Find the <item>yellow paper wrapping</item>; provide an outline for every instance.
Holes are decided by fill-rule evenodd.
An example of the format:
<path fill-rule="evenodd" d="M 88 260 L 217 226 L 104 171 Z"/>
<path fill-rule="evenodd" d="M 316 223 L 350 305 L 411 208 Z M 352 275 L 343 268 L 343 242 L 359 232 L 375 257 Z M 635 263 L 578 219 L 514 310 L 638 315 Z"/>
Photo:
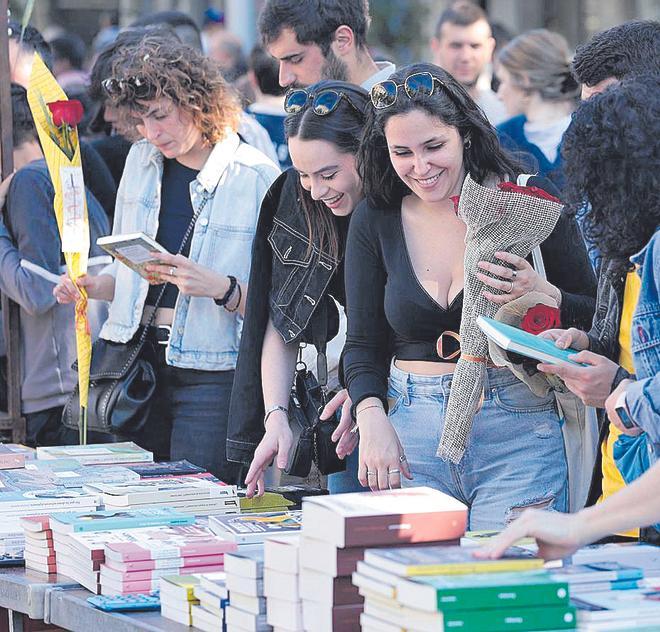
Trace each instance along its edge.
<path fill-rule="evenodd" d="M 90 243 L 88 218 L 77 129 L 73 128 L 68 137 L 74 154 L 70 160 L 63 150 L 65 140 L 61 130 L 55 127 L 47 104 L 68 99 L 66 95 L 36 52 L 27 95 L 55 193 L 54 207 L 69 277 L 74 281 L 80 276 L 86 273 Z M 75 305 L 75 327 L 77 348 L 78 376 L 81 408 L 87 409 L 87 405 L 91 356 L 91 338 L 87 314 L 87 294 L 81 287 L 81 297 Z M 81 443 L 86 443 L 86 426 L 81 433 Z"/>

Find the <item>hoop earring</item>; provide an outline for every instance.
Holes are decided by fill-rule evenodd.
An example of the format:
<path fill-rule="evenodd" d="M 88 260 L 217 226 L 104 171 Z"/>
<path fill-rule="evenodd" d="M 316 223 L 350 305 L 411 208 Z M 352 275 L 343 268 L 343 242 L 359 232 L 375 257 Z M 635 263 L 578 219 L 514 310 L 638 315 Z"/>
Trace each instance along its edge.
<path fill-rule="evenodd" d="M 466 150 L 468 150 L 472 147 L 471 138 L 468 138 L 464 143 L 464 149 Z"/>

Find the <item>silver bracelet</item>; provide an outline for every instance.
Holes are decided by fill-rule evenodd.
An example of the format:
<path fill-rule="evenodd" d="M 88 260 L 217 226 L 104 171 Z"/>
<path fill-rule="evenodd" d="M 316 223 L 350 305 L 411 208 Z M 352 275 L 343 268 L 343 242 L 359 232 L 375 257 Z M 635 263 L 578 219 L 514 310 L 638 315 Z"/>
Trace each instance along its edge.
<path fill-rule="evenodd" d="M 268 419 L 271 414 L 277 411 L 281 411 L 285 413 L 288 419 L 288 410 L 286 407 L 279 405 L 275 405 L 268 409 L 265 413 L 263 421 L 264 427 Z"/>

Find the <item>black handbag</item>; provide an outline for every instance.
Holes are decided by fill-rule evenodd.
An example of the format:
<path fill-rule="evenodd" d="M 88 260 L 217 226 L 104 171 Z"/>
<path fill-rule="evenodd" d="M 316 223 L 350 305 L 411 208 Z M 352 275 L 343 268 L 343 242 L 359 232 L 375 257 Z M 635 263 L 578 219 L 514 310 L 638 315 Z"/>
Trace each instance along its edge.
<path fill-rule="evenodd" d="M 290 475 L 305 478 L 310 474 L 312 462 L 316 464 L 319 472 L 324 475 L 345 471 L 346 465 L 345 460 L 339 458 L 336 453 L 336 446 L 331 437 L 339 422 L 336 415 L 322 421 L 319 416 L 327 402 L 324 386 L 327 381 L 327 370 L 325 333 L 321 331 L 315 343 L 318 353 L 317 370 L 321 383 L 300 359 L 297 366 L 289 404 L 289 420 L 294 442 L 285 472 Z M 326 314 L 322 314 L 324 326 L 320 329 L 325 330 L 327 322 Z"/>
<path fill-rule="evenodd" d="M 128 343 L 118 343 L 99 338 L 92 347 L 87 415 L 87 431 L 108 435 L 128 437 L 140 431 L 148 419 L 151 406 L 151 399 L 156 389 L 155 355 L 151 343 L 147 342 L 148 330 L 155 320 L 157 309 L 169 283 L 165 283 L 156 299 L 151 316 L 146 326 L 137 331 L 141 333 Z M 77 385 L 63 410 L 62 423 L 66 428 L 79 431 L 85 442 L 82 431 L 83 423 L 80 413 L 79 390 Z M 186 230 L 177 254 L 182 252 L 193 230 L 198 217 L 213 193 L 205 195 Z M 77 370 L 77 362 L 72 367 Z"/>

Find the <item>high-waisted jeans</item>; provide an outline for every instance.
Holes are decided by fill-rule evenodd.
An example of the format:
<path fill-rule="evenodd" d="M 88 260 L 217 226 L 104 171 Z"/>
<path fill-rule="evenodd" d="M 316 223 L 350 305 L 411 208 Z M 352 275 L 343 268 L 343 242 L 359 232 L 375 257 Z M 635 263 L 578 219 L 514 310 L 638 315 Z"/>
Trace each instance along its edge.
<path fill-rule="evenodd" d="M 390 404 L 389 417 L 404 448 L 414 478 L 411 482 L 402 477 L 403 486 L 426 485 L 440 490 L 464 502 L 470 509 L 468 526 L 469 530 L 500 529 L 528 506 L 563 511 L 568 511 L 567 467 L 560 420 L 553 395 L 537 397 L 507 369 L 487 369 L 483 405 L 474 419 L 467 448 L 461 461 L 457 465 L 435 456 L 443 429 L 445 412 L 453 375 L 427 376 L 407 373 L 391 365 L 388 397 Z"/>

